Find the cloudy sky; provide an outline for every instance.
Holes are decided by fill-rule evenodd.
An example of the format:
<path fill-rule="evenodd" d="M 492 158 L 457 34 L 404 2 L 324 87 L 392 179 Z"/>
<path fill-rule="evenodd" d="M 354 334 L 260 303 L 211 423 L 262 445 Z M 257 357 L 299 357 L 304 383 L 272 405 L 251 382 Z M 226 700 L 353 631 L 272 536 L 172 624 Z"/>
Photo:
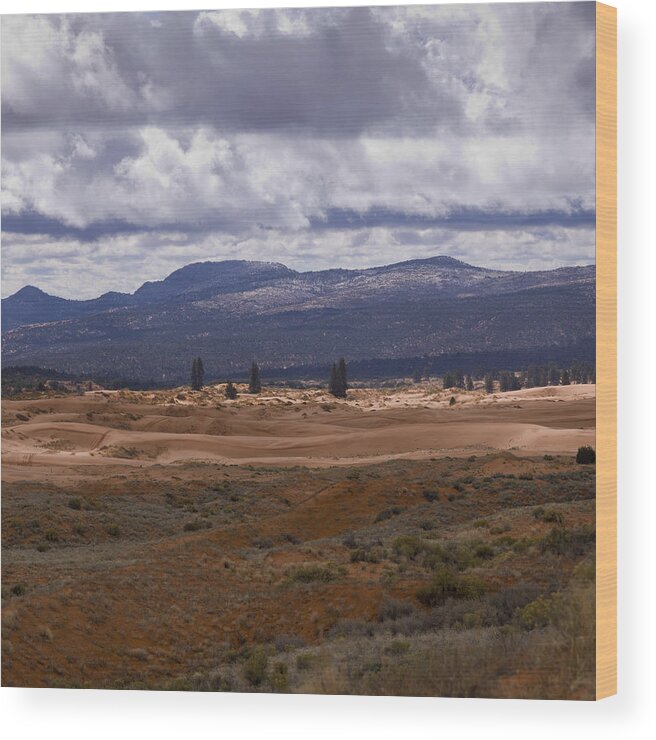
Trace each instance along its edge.
<path fill-rule="evenodd" d="M 367 266 L 441 254 L 500 269 L 539 269 L 594 262 L 594 2 L 570 3 L 415 6 L 376 8 L 18 16 L 2 17 L 2 296 L 30 283 L 65 297 L 93 297 L 107 290 L 131 291 L 192 261 L 240 258 L 278 261 L 298 269 Z"/>

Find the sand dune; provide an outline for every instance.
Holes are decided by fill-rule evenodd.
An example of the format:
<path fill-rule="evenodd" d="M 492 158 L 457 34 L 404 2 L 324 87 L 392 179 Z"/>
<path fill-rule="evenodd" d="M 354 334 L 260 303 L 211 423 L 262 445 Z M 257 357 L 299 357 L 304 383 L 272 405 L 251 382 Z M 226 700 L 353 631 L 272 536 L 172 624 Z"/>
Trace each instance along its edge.
<path fill-rule="evenodd" d="M 431 404 L 413 389 L 404 392 L 356 391 L 348 402 L 324 401 L 297 390 L 276 396 L 277 405 L 270 407 L 272 396 L 262 398 L 244 397 L 242 403 L 209 405 L 188 402 L 182 407 L 153 403 L 153 394 L 101 396 L 97 394 L 47 400 L 47 407 L 35 401 L 8 401 L 4 406 L 3 459 L 6 477 L 27 476 L 25 468 L 34 466 L 127 465 L 149 466 L 201 459 L 225 464 L 254 463 L 319 466 L 375 462 L 403 457 L 412 458 L 479 453 L 497 450 L 511 450 L 520 455 L 573 454 L 581 444 L 594 444 L 594 386 L 571 386 L 563 388 L 532 389 L 492 396 L 460 393 L 455 407 L 444 406 L 440 397 Z M 364 409 L 357 405 L 365 401 L 371 405 Z"/>

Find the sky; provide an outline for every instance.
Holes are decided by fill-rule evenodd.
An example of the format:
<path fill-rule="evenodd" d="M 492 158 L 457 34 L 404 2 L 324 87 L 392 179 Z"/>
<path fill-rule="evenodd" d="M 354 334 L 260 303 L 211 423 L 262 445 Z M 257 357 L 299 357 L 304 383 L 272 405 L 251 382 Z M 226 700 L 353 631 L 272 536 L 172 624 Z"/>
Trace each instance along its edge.
<path fill-rule="evenodd" d="M 527 270 L 595 263 L 595 2 L 309 9 L 2 16 L 2 296 L 29 284 L 68 298 L 91 298 L 109 290 L 132 292 L 147 280 L 161 279 L 184 264 L 206 260 L 245 259 L 281 262 L 298 270 L 372 266 L 442 254 L 490 268 Z"/>

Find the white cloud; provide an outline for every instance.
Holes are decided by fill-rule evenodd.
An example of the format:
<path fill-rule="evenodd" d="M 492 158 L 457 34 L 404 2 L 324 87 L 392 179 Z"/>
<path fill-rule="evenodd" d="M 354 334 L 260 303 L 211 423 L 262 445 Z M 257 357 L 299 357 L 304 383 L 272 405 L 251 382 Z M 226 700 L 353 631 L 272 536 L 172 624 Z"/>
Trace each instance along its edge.
<path fill-rule="evenodd" d="M 481 264 L 541 266 L 593 260 L 591 229 L 564 229 L 567 213 L 594 209 L 594 65 L 594 13 L 592 4 L 542 3 L 342 9 L 301 9 L 117 15 L 11 16 L 2 19 L 2 211 L 16 233 L 42 218 L 53 220 L 52 236 L 32 237 L 7 232 L 3 245 L 5 283 L 30 282 L 30 270 L 55 292 L 68 290 L 71 269 L 91 275 L 87 290 L 136 287 L 132 281 L 157 278 L 187 262 L 231 256 L 281 260 L 293 266 L 369 264 L 444 252 Z M 500 218 L 493 226 L 457 232 L 425 221 L 469 211 Z M 510 229 L 503 214 L 558 213 L 552 224 L 530 227 L 530 218 Z M 115 222 L 152 233 L 104 235 Z M 367 216 L 369 229 L 339 223 L 340 216 Z M 67 229 L 78 238 L 62 238 Z"/>

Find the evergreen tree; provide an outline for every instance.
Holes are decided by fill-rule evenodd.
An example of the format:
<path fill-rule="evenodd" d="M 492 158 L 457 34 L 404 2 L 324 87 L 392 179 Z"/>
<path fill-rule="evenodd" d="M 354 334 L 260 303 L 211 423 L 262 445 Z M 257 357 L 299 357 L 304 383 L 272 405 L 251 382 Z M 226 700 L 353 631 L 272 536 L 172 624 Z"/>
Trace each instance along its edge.
<path fill-rule="evenodd" d="M 456 370 L 454 375 L 455 377 L 455 386 L 459 388 L 465 388 L 465 381 L 464 374 L 462 370 Z"/>
<path fill-rule="evenodd" d="M 560 380 L 561 385 L 565 386 L 566 385 L 570 385 L 570 378 L 569 374 L 567 370 L 563 370 Z"/>
<path fill-rule="evenodd" d="M 452 406 L 456 404 L 456 400 L 454 396 L 451 396 L 449 403 L 450 406 Z"/>
<path fill-rule="evenodd" d="M 430 380 L 430 370 L 428 366 L 426 366 L 423 371 L 422 373 L 423 379 L 428 380 Z"/>
<path fill-rule="evenodd" d="M 443 389 L 448 389 L 456 386 L 456 379 L 454 374 L 449 371 L 444 374 L 443 379 Z"/>
<path fill-rule="evenodd" d="M 251 368 L 249 387 L 249 393 L 254 394 L 259 394 L 262 388 L 260 376 L 260 372 L 259 367 L 256 362 L 253 362 Z"/>
<path fill-rule="evenodd" d="M 551 365 L 549 369 L 548 382 L 549 385 L 558 385 L 560 382 L 560 373 L 558 369 L 555 365 Z"/>
<path fill-rule="evenodd" d="M 347 385 L 346 376 L 346 366 L 343 358 L 340 358 L 339 364 L 333 363 L 331 370 L 329 385 L 329 392 L 334 396 L 338 398 L 345 398 L 346 396 Z"/>
<path fill-rule="evenodd" d="M 594 464 L 596 460 L 596 454 L 594 449 L 590 446 L 583 446 L 578 448 L 576 459 L 577 464 Z"/>
<path fill-rule="evenodd" d="M 205 374 L 203 362 L 200 356 L 197 359 L 197 368 L 198 378 L 199 390 L 204 386 L 204 380 Z"/>
<path fill-rule="evenodd" d="M 204 384 L 204 369 L 202 359 L 199 357 L 195 357 L 192 362 L 191 373 L 191 386 L 192 390 L 201 390 Z"/>
<path fill-rule="evenodd" d="M 340 357 L 337 368 L 341 389 L 344 397 L 346 397 L 346 393 L 348 389 L 347 372 L 347 366 L 344 357 Z"/>
<path fill-rule="evenodd" d="M 225 394 L 226 398 L 231 400 L 235 400 L 238 396 L 237 390 L 231 381 L 228 381 L 226 385 Z"/>
<path fill-rule="evenodd" d="M 474 389 L 474 385 L 473 380 L 471 375 L 467 375 L 466 382 L 466 390 L 469 391 L 473 391 Z"/>
<path fill-rule="evenodd" d="M 422 375 L 420 370 L 418 369 L 420 368 L 416 368 L 413 374 L 412 378 L 414 383 L 420 383 L 422 379 Z"/>
<path fill-rule="evenodd" d="M 484 378 L 485 389 L 486 393 L 490 394 L 494 392 L 494 383 L 492 375 L 486 374 Z"/>

